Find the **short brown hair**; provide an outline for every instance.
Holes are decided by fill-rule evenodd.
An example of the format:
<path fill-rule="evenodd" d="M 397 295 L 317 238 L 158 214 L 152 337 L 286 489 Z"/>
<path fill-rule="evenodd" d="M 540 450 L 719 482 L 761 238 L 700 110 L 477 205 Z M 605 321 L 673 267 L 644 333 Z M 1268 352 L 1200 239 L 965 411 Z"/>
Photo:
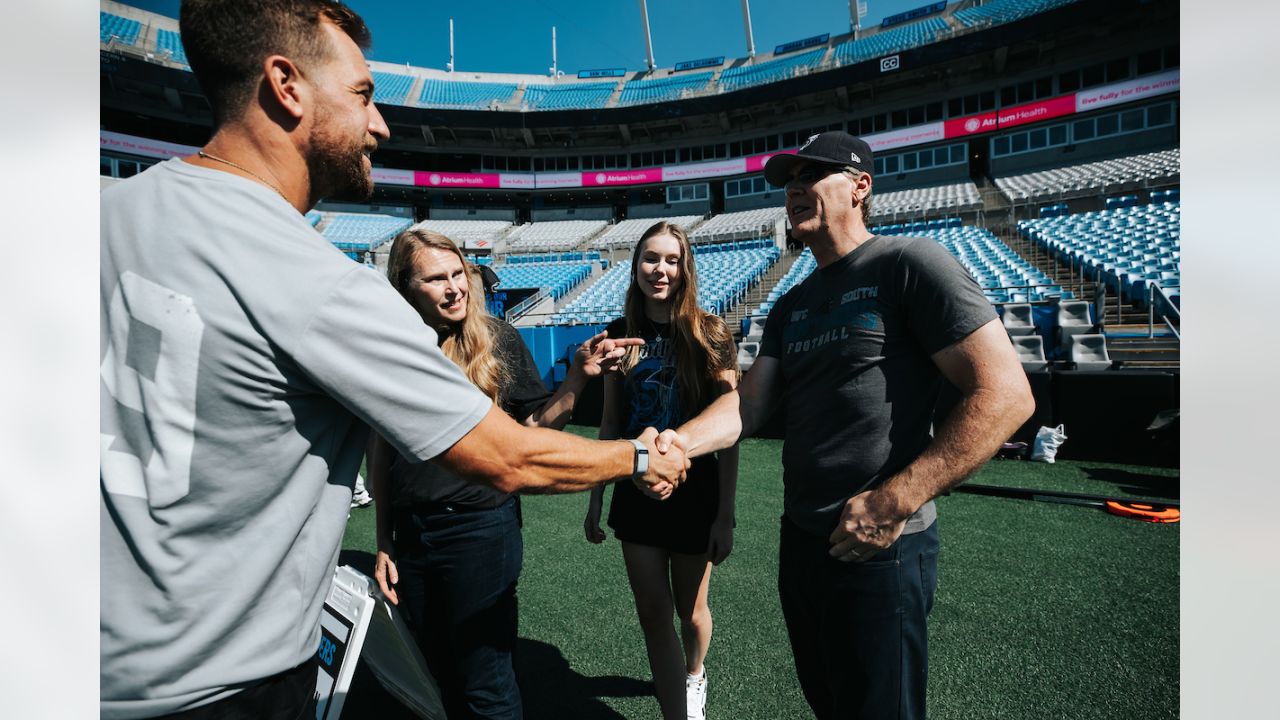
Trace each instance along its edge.
<path fill-rule="evenodd" d="M 327 57 L 331 50 L 320 30 L 321 21 L 332 21 L 361 48 L 367 50 L 371 43 L 371 35 L 362 18 L 339 0 L 182 0 L 180 12 L 180 32 L 187 59 L 213 110 L 215 127 L 243 112 L 252 97 L 262 70 L 262 62 L 271 55 L 279 54 L 302 63 L 317 62 Z"/>

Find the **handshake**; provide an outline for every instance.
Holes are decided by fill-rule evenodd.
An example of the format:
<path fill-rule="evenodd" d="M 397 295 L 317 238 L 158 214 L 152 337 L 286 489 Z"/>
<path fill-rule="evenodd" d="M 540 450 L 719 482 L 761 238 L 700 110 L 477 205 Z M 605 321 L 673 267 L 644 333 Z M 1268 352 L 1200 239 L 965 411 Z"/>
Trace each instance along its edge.
<path fill-rule="evenodd" d="M 638 489 L 654 499 L 666 500 L 685 479 L 690 462 L 685 453 L 685 442 L 675 430 L 668 429 L 659 433 L 654 427 L 648 427 L 637 439 L 648 447 L 648 469 L 643 477 L 634 477 L 633 481 Z"/>

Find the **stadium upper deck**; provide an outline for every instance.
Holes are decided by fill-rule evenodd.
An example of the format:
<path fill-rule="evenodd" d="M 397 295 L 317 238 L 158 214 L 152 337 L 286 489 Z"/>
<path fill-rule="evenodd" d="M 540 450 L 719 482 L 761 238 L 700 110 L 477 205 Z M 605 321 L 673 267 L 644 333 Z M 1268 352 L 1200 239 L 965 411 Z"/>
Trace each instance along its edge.
<path fill-rule="evenodd" d="M 782 200 L 759 174 L 768 156 L 798 147 L 810 134 L 838 128 L 866 137 L 876 150 L 877 210 L 896 220 L 935 215 L 945 207 L 975 207 L 974 192 L 998 178 L 1178 145 L 1178 4 L 1170 0 L 993 0 L 979 6 L 967 0 L 853 38 L 845 34 L 793 49 L 678 71 L 675 67 L 603 80 L 441 71 L 371 62 L 378 83 L 377 98 L 392 134 L 374 155 L 377 206 L 413 206 L 413 218 L 436 217 L 443 209 L 490 209 L 505 221 L 648 218 L 656 212 L 703 216 L 779 206 Z M 213 119 L 193 75 L 175 60 L 177 21 L 103 0 L 101 116 L 104 175 L 130 175 L 140 165 L 205 143 Z M 903 191 L 960 186 L 967 196 L 933 198 Z M 864 61 L 866 53 L 911 44 L 915 47 Z M 113 37 L 115 27 L 134 38 Z"/>
<path fill-rule="evenodd" d="M 914 18 L 904 23 L 888 17 L 881 26 L 831 37 L 818 44 L 788 43 L 752 58 L 734 58 L 699 67 L 695 73 L 678 66 L 630 73 L 609 82 L 587 79 L 478 72 L 457 72 L 372 61 L 379 87 L 378 102 L 420 108 L 465 108 L 520 112 L 571 109 L 599 109 L 717 95 L 856 64 L 1020 19 L 1079 0 L 996 0 L 980 5 L 973 0 L 956 3 L 931 3 L 909 13 Z M 176 20 L 111 0 L 101 0 L 100 39 L 104 48 L 140 56 L 150 62 L 187 68 Z"/>

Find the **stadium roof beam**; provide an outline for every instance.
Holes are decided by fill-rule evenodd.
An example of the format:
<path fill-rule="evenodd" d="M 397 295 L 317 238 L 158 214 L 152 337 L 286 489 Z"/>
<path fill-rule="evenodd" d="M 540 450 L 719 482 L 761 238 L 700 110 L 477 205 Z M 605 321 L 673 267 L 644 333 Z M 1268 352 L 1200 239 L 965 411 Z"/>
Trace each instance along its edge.
<path fill-rule="evenodd" d="M 618 127 L 619 133 L 624 143 L 631 144 L 631 134 L 629 129 L 626 124 L 619 124 Z"/>
<path fill-rule="evenodd" d="M 648 16 L 646 0 L 640 0 L 640 5 L 642 17 L 642 21 L 646 50 L 646 56 L 648 72 L 652 73 L 656 66 L 653 52 L 650 27 Z"/>
<path fill-rule="evenodd" d="M 743 17 L 747 48 L 747 57 L 754 60 L 755 52 L 749 6 L 749 0 L 741 0 L 741 5 Z"/>

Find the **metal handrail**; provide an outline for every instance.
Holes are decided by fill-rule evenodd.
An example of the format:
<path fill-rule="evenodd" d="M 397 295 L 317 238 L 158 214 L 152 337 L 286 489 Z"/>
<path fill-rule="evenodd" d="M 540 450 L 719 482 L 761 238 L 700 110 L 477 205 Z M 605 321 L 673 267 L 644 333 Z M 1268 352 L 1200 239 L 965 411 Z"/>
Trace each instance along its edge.
<path fill-rule="evenodd" d="M 1164 300 L 1166 305 L 1180 324 L 1180 311 L 1172 302 L 1165 290 L 1159 283 L 1153 281 L 1148 283 L 1148 338 L 1154 338 L 1155 295 L 1157 291 Z M 1161 311 L 1161 319 L 1180 342 L 1180 333 L 1170 320 L 1168 315 Z"/>
<path fill-rule="evenodd" d="M 513 322 L 521 317 L 534 307 L 538 303 L 550 295 L 550 291 L 544 287 L 537 293 L 523 300 L 519 303 L 506 311 L 506 321 Z"/>

